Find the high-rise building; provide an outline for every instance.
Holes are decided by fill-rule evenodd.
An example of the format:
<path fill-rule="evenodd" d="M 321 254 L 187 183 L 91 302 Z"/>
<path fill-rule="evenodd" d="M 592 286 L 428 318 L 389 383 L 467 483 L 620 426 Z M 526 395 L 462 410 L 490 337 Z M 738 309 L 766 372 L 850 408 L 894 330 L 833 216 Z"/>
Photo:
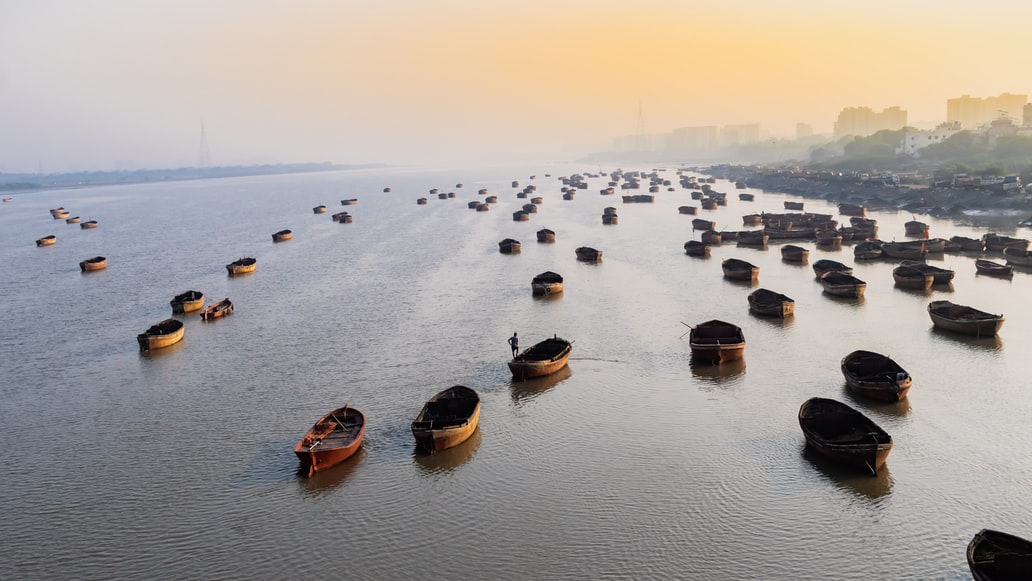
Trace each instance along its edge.
<path fill-rule="evenodd" d="M 867 107 L 851 107 L 843 109 L 839 114 L 838 118 L 834 125 L 834 136 L 838 138 L 850 135 L 864 137 L 883 130 L 899 130 L 907 125 L 907 112 L 896 105 L 885 109 L 878 113 Z"/>
<path fill-rule="evenodd" d="M 714 126 L 699 126 L 697 127 L 685 127 L 674 129 L 668 139 L 668 149 L 678 152 L 692 152 L 709 151 L 717 148 L 719 144 L 718 137 L 718 127 Z"/>
<path fill-rule="evenodd" d="M 1028 95 L 1004 93 L 998 96 L 982 98 L 965 95 L 957 98 L 947 99 L 947 122 L 954 122 L 959 123 L 963 129 L 975 129 L 989 124 L 993 121 L 1002 118 L 1009 118 L 1015 121 L 1024 119 L 1024 108 L 1028 101 Z"/>
<path fill-rule="evenodd" d="M 814 131 L 811 125 L 803 122 L 796 123 L 796 139 L 803 139 L 811 137 L 814 135 Z"/>

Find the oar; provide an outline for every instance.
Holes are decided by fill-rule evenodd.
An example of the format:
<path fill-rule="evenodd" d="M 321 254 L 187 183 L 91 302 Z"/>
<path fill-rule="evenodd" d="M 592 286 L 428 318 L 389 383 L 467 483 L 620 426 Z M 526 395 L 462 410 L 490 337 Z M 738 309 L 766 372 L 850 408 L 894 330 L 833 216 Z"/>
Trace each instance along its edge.
<path fill-rule="evenodd" d="M 680 336 L 679 339 L 683 338 L 685 334 L 686 334 L 690 333 L 693 328 L 692 326 L 682 321 L 681 320 L 681 324 L 685 325 L 685 326 L 689 327 L 689 331 L 687 331 Z"/>

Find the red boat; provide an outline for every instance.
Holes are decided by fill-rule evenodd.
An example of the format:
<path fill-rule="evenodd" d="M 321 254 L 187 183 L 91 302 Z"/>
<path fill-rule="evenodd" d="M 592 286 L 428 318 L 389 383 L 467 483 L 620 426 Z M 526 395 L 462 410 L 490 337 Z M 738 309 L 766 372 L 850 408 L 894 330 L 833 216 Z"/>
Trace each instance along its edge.
<path fill-rule="evenodd" d="M 358 450 L 363 440 L 365 427 L 365 415 L 358 410 L 345 405 L 326 414 L 310 428 L 293 449 L 300 461 L 300 471 L 310 477 L 317 472 L 330 468 L 348 459 Z"/>

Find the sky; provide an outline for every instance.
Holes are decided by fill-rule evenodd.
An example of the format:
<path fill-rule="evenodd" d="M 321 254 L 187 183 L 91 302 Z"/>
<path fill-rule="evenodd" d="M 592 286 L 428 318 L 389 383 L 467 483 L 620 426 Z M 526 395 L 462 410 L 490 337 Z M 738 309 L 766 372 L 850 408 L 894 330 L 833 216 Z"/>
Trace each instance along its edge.
<path fill-rule="evenodd" d="M 809 123 L 817 133 L 830 133 L 839 111 L 846 107 L 903 107 L 911 124 L 944 122 L 946 98 L 1032 92 L 1032 36 L 1022 30 L 1032 19 L 1032 1 L 984 0 L 975 4 L 953 0 L 869 0 L 863 3 L 816 0 L 528 0 L 514 1 L 434 0 L 0 0 L 0 173 L 187 167 L 199 164 L 203 136 L 213 165 L 317 162 L 463 165 L 495 162 L 573 159 L 610 146 L 614 137 L 637 133 L 640 114 L 645 133 L 666 133 L 678 127 L 756 123 L 773 137 L 793 137 L 797 122 Z"/>

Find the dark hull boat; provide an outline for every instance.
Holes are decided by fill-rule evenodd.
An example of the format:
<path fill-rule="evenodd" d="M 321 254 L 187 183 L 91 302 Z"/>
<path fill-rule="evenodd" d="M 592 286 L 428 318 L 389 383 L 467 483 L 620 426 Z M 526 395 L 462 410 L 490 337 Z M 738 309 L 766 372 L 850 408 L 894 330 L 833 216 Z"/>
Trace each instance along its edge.
<path fill-rule="evenodd" d="M 857 350 L 844 357 L 841 361 L 840 367 L 849 388 L 860 395 L 885 402 L 896 402 L 905 398 L 912 384 L 912 378 L 900 365 L 887 356 L 869 351 Z"/>
<path fill-rule="evenodd" d="M 521 249 L 521 245 L 519 241 L 509 238 L 499 241 L 499 251 L 504 254 L 509 254 L 520 253 Z"/>
<path fill-rule="evenodd" d="M 970 541 L 967 548 L 967 559 L 971 573 L 976 581 L 1022 581 L 1032 578 L 1032 541 L 1006 533 L 982 528 Z"/>
<path fill-rule="evenodd" d="M 727 278 L 735 280 L 752 280 L 757 278 L 759 273 L 759 267 L 740 259 L 729 258 L 722 262 L 723 275 Z"/>
<path fill-rule="evenodd" d="M 826 293 L 838 296 L 858 298 L 864 295 L 866 287 L 866 282 L 849 274 L 842 272 L 834 271 L 826 273 L 820 277 L 820 281 Z"/>
<path fill-rule="evenodd" d="M 555 336 L 538 343 L 513 358 L 508 364 L 513 377 L 520 380 L 552 374 L 566 366 L 572 350 L 572 342 Z"/>
<path fill-rule="evenodd" d="M 927 309 L 934 326 L 943 330 L 981 337 L 991 337 L 996 335 L 1005 320 L 1003 315 L 996 315 L 967 306 L 957 304 L 943 300 L 930 302 Z"/>
<path fill-rule="evenodd" d="M 876 424 L 860 412 L 836 400 L 815 397 L 804 402 L 800 408 L 798 417 L 807 445 L 825 457 L 842 463 L 868 469 L 873 476 L 884 464 L 893 446 L 892 438 Z"/>
<path fill-rule="evenodd" d="M 733 324 L 717 320 L 712 320 L 700 324 L 691 328 L 689 338 L 693 364 L 718 364 L 743 358 L 746 341 L 741 328 Z"/>
<path fill-rule="evenodd" d="M 464 386 L 457 385 L 440 392 L 427 401 L 410 427 L 420 451 L 431 454 L 457 445 L 467 440 L 477 428 L 481 408 L 479 395 L 474 390 Z"/>
<path fill-rule="evenodd" d="M 816 260 L 812 265 L 815 275 L 819 278 L 825 274 L 831 272 L 839 272 L 847 274 L 853 274 L 853 268 L 840 262 L 827 259 Z"/>
<path fill-rule="evenodd" d="M 991 260 L 979 259 L 975 261 L 976 273 L 990 276 L 1005 277 L 1009 277 L 1013 275 L 1013 267 L 1010 265 L 997 263 Z"/>
<path fill-rule="evenodd" d="M 200 291 L 189 290 L 176 296 L 170 300 L 170 304 L 173 314 L 191 312 L 203 308 L 205 297 Z"/>
<path fill-rule="evenodd" d="M 748 297 L 748 302 L 750 310 L 754 313 L 766 316 L 786 317 L 794 313 L 795 301 L 786 295 L 762 288 L 752 292 Z"/>
<path fill-rule="evenodd" d="M 709 256 L 711 252 L 711 247 L 703 242 L 702 241 L 694 241 L 689 241 L 684 244 L 685 253 L 691 256 L 704 257 Z"/>
<path fill-rule="evenodd" d="M 901 288 L 924 289 L 930 289 L 934 282 L 934 276 L 923 272 L 919 269 L 903 265 L 893 268 L 893 278 L 897 286 Z"/>
<path fill-rule="evenodd" d="M 926 274 L 933 276 L 933 284 L 949 284 L 953 279 L 955 275 L 954 271 L 950 269 L 938 267 L 923 262 L 913 261 L 902 261 L 900 266 L 910 267 L 918 270 Z"/>
<path fill-rule="evenodd" d="M 551 271 L 547 271 L 536 276 L 532 280 L 532 294 L 536 296 L 541 296 L 561 293 L 564 287 L 563 284 L 564 278 L 560 275 Z"/>
<path fill-rule="evenodd" d="M 781 252 L 782 260 L 789 262 L 804 262 L 808 259 L 809 251 L 808 249 L 795 245 L 788 244 L 782 247 L 780 251 Z"/>
<path fill-rule="evenodd" d="M 578 261 L 589 262 L 598 262 L 602 260 L 602 251 L 600 251 L 590 247 L 579 247 L 574 250 Z"/>

